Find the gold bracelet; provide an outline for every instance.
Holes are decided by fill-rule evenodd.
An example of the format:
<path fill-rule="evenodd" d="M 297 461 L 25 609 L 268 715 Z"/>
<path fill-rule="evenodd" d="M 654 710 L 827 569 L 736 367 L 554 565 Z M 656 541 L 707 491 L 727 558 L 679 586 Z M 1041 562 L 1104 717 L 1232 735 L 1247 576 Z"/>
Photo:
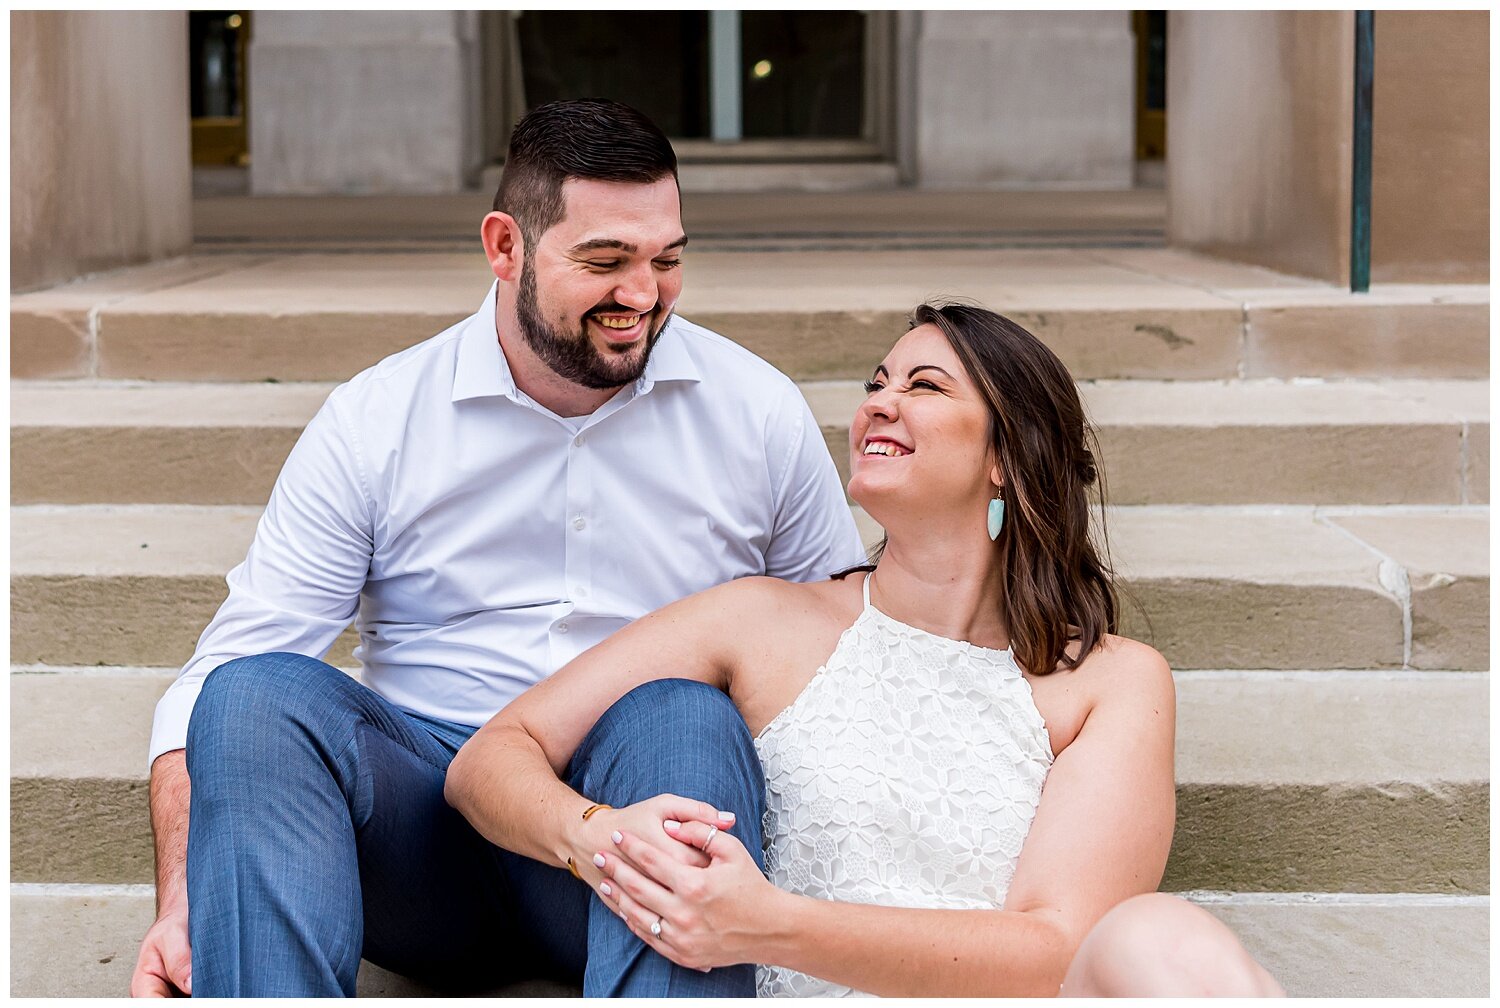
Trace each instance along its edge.
<path fill-rule="evenodd" d="M 612 809 L 612 806 L 602 803 L 595 803 L 582 812 L 581 819 L 586 821 L 593 814 L 601 809 Z M 581 876 L 577 870 L 573 858 L 569 857 L 566 863 L 568 869 L 575 879 L 583 880 Z"/>

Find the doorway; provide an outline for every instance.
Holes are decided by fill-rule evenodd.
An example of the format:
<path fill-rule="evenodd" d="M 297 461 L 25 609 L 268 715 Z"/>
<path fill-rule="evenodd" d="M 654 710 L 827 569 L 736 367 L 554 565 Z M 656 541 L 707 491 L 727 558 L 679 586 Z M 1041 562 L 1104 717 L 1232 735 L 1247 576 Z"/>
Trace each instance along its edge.
<path fill-rule="evenodd" d="M 189 15 L 189 47 L 191 140 L 192 162 L 195 167 L 243 167 L 248 164 L 248 137 L 246 117 L 246 60 L 251 16 L 249 11 L 191 11 Z"/>
<path fill-rule="evenodd" d="M 1167 11 L 1132 11 L 1131 24 L 1135 39 L 1136 58 L 1135 119 L 1137 183 L 1155 188 L 1164 185 L 1166 148 L 1166 81 Z"/>
<path fill-rule="evenodd" d="M 619 12 L 526 11 L 488 15 L 511 23 L 483 34 L 499 43 L 486 46 L 486 63 L 509 67 L 506 73 L 487 72 L 487 81 L 506 79 L 522 91 L 516 112 L 550 101 L 586 97 L 609 97 L 637 108 L 660 125 L 684 161 L 764 161 L 891 160 L 892 13 L 850 11 L 727 11 Z M 501 160 L 516 114 L 491 124 L 490 152 Z"/>

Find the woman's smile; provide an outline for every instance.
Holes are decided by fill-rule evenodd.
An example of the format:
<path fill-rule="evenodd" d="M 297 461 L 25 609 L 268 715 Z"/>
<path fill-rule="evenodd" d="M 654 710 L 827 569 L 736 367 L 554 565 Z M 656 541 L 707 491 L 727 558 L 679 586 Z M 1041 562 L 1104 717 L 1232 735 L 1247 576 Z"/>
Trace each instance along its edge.
<path fill-rule="evenodd" d="M 868 457 L 897 458 L 912 454 L 913 450 L 893 439 L 882 436 L 875 436 L 867 438 L 860 455 Z"/>

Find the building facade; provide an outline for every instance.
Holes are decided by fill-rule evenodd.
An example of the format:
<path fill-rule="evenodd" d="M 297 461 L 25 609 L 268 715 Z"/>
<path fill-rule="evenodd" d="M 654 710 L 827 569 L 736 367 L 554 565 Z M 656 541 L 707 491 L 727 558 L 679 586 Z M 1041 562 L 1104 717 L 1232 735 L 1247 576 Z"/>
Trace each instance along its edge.
<path fill-rule="evenodd" d="M 684 189 L 1116 189 L 1165 184 L 1173 244 L 1337 283 L 1349 279 L 1355 30 L 1353 12 L 479 12 L 261 12 L 204 13 L 27 12 L 12 13 L 13 286 L 34 288 L 104 267 L 177 253 L 190 246 L 191 161 L 239 166 L 250 195 L 431 194 L 494 187 L 511 124 L 529 107 L 554 98 L 602 95 L 633 103 L 662 124 L 680 151 Z M 1484 281 L 1488 275 L 1488 13 L 1382 11 L 1375 16 L 1373 277 L 1381 281 Z"/>

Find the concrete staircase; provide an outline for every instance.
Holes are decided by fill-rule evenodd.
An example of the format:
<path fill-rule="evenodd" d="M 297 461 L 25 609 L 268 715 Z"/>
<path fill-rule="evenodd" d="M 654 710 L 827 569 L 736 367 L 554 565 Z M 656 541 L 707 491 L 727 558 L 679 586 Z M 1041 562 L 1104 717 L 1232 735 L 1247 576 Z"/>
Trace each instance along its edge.
<path fill-rule="evenodd" d="M 930 296 L 963 295 L 1013 315 L 1053 346 L 1073 370 L 1100 433 L 1111 498 L 1109 544 L 1133 601 L 1123 630 L 1158 646 L 1173 664 L 1179 685 L 1179 822 L 1164 889 L 1186 892 L 1229 922 L 1294 995 L 1486 994 L 1488 989 L 1488 291 L 1480 286 L 1391 287 L 1358 297 L 1318 284 L 1161 249 L 988 249 L 845 252 L 726 250 L 693 253 L 681 313 L 733 337 L 798 378 L 841 466 L 859 383 L 902 331 L 905 310 Z M 263 250 L 190 256 L 12 299 L 12 992 L 21 996 L 122 994 L 152 910 L 145 756 L 152 708 L 224 594 L 223 574 L 240 559 L 285 452 L 334 383 L 474 311 L 489 284 L 482 258 L 445 252 L 283 253 Z M 369 967 L 360 980 L 365 994 L 420 994 L 409 982 Z M 347 633 L 329 659 L 350 665 Z M 506 994 L 559 993 L 546 985 L 507 989 Z M 879 531 L 856 511 L 868 539 Z"/>

